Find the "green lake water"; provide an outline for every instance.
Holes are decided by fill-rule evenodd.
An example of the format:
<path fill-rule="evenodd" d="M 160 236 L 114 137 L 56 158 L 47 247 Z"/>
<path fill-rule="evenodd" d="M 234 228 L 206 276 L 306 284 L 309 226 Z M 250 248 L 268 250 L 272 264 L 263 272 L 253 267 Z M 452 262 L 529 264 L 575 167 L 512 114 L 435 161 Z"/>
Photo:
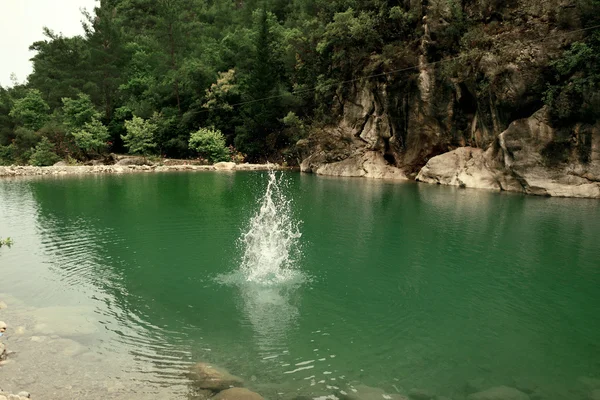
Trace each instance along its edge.
<path fill-rule="evenodd" d="M 578 377 L 600 377 L 600 201 L 591 200 L 543 198 L 409 183 L 393 183 L 353 179 L 330 179 L 288 172 L 283 190 L 291 201 L 292 219 L 300 223 L 300 254 L 294 265 L 305 279 L 276 285 L 226 284 L 222 276 L 237 272 L 244 249 L 238 240 L 256 211 L 268 179 L 266 172 L 240 173 L 194 173 L 0 180 L 0 235 L 13 237 L 14 246 L 0 249 L 0 292 L 20 298 L 30 308 L 82 306 L 68 315 L 57 313 L 55 318 L 72 318 L 75 312 L 98 329 L 69 335 L 89 348 L 100 348 L 106 357 L 131 357 L 133 368 L 151 384 L 176 387 L 183 385 L 182 373 L 192 362 L 213 362 L 244 378 L 250 387 L 272 398 L 301 394 L 314 397 L 367 385 L 392 394 L 420 387 L 453 398 L 462 398 L 467 380 L 478 379 L 487 387 L 526 381 L 542 390 L 550 400 L 579 397 Z M 115 376 L 133 372 L 114 370 Z"/>

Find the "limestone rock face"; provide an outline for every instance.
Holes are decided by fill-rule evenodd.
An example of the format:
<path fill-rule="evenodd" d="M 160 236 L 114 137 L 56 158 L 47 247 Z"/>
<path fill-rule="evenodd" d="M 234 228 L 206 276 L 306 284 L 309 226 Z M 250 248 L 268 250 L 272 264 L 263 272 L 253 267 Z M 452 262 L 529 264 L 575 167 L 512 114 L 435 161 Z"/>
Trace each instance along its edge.
<path fill-rule="evenodd" d="M 206 363 L 198 363 L 191 368 L 189 375 L 195 387 L 199 389 L 205 389 L 215 391 L 222 391 L 234 387 L 239 387 L 243 385 L 243 381 L 242 379 L 231 374 L 225 370 Z"/>
<path fill-rule="evenodd" d="M 467 397 L 467 400 L 530 400 L 529 396 L 522 392 L 514 388 L 509 387 L 505 386 L 501 386 L 497 387 L 491 388 L 484 391 L 472 394 Z"/>
<path fill-rule="evenodd" d="M 362 156 L 372 152 L 378 153 L 387 167 L 400 169 L 405 176 L 427 182 L 496 190 L 507 190 L 539 195 L 585 197 L 600 197 L 598 185 L 600 173 L 600 123 L 590 125 L 576 124 L 561 127 L 553 126 L 542 107 L 549 62 L 558 58 L 575 38 L 541 40 L 563 30 L 554 17 L 559 12 L 574 26 L 580 26 L 581 20 L 573 0 L 550 0 L 542 2 L 524 0 L 519 2 L 466 2 L 462 10 L 471 20 L 486 21 L 479 28 L 466 34 L 483 38 L 494 44 L 492 51 L 484 51 L 466 63 L 457 65 L 459 72 L 449 72 L 431 58 L 431 50 L 445 33 L 453 12 L 446 2 L 410 2 L 410 12 L 421 20 L 421 37 L 394 59 L 394 67 L 410 67 L 414 72 L 352 82 L 337 92 L 330 112 L 338 118 L 337 122 L 314 130 L 309 137 L 298 142 L 302 171 L 337 176 L 371 176 L 365 170 Z"/>
<path fill-rule="evenodd" d="M 256 393 L 244 388 L 232 388 L 230 389 L 224 390 L 219 393 L 212 398 L 215 400 L 265 400 L 262 396 Z"/>
<path fill-rule="evenodd" d="M 576 137 L 570 131 L 568 141 L 563 137 L 565 133 L 551 127 L 547 121 L 546 112 L 542 109 L 530 117 L 513 122 L 506 130 L 499 135 L 498 140 L 485 151 L 468 147 L 462 147 L 432 158 L 421 170 L 416 179 L 423 182 L 484 189 L 514 191 L 537 195 L 568 197 L 600 198 L 600 124 L 584 127 L 576 127 Z"/>

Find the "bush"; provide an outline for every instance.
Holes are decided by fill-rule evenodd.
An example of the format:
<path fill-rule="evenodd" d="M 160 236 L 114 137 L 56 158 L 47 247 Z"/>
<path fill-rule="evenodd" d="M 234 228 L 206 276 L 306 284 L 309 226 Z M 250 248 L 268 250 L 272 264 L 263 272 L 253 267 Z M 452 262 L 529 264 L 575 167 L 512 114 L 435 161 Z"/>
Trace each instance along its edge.
<path fill-rule="evenodd" d="M 94 153 L 99 154 L 105 151 L 107 147 L 107 143 L 110 137 L 107 127 L 103 125 L 99 120 L 93 119 L 92 121 L 84 124 L 83 128 L 73 131 L 72 134 L 76 145 L 87 154 Z"/>
<path fill-rule="evenodd" d="M 198 152 L 200 156 L 206 158 L 213 163 L 224 161 L 230 161 L 230 153 L 228 148 L 227 148 L 225 139 L 221 131 L 209 128 L 201 128 L 196 132 L 192 133 L 189 142 L 189 148 Z"/>
<path fill-rule="evenodd" d="M 34 150 L 29 160 L 30 164 L 34 166 L 50 166 L 54 164 L 60 160 L 60 158 L 54 151 L 54 147 L 48 139 L 44 137 L 37 145 Z"/>
<path fill-rule="evenodd" d="M 15 160 L 14 153 L 14 146 L 15 145 L 11 144 L 7 146 L 1 146 L 0 144 L 0 165 L 10 165 L 14 164 Z"/>
<path fill-rule="evenodd" d="M 138 154 L 147 155 L 150 150 L 156 147 L 156 145 L 154 136 L 158 126 L 150 120 L 145 120 L 139 117 L 133 117 L 133 119 L 125 122 L 125 127 L 127 131 L 127 134 L 121 136 L 124 142 L 125 147 L 129 149 L 129 154 Z"/>

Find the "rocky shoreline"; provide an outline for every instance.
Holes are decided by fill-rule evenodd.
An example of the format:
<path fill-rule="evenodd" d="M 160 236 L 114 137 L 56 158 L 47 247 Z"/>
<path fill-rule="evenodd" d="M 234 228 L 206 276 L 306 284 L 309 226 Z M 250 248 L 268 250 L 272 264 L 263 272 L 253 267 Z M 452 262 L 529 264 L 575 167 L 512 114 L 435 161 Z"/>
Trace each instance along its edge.
<path fill-rule="evenodd" d="M 0 177 L 42 176 L 56 176 L 73 175 L 96 174 L 117 174 L 140 173 L 163 172 L 192 171 L 263 171 L 272 169 L 277 170 L 285 170 L 289 168 L 274 164 L 236 164 L 232 162 L 222 162 L 212 165 L 189 165 L 185 164 L 171 165 L 108 165 L 74 166 L 58 165 L 46 167 L 22 166 L 0 166 Z"/>

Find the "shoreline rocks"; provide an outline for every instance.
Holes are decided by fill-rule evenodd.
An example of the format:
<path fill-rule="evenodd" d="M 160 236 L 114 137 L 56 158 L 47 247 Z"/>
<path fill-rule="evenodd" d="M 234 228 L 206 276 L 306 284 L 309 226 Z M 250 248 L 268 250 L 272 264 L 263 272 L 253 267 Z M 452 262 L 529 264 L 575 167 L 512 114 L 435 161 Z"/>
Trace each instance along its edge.
<path fill-rule="evenodd" d="M 461 147 L 431 158 L 416 177 L 416 181 L 471 188 L 517 192 L 534 195 L 558 197 L 600 198 L 600 125 L 575 127 L 576 137 L 562 138 L 565 133 L 551 127 L 546 110 L 543 108 L 530 117 L 514 121 L 486 150 L 470 147 Z M 578 147 L 571 142 L 579 143 L 584 140 L 589 140 L 589 149 Z"/>
<path fill-rule="evenodd" d="M 84 166 L 72 166 L 58 165 L 47 167 L 19 166 L 0 166 L 0 177 L 49 176 L 81 175 L 88 174 L 116 174 L 139 173 L 162 172 L 193 171 L 264 171 L 272 169 L 277 170 L 285 170 L 289 168 L 274 164 L 247 164 L 219 163 L 214 165 L 106 165 Z"/>

